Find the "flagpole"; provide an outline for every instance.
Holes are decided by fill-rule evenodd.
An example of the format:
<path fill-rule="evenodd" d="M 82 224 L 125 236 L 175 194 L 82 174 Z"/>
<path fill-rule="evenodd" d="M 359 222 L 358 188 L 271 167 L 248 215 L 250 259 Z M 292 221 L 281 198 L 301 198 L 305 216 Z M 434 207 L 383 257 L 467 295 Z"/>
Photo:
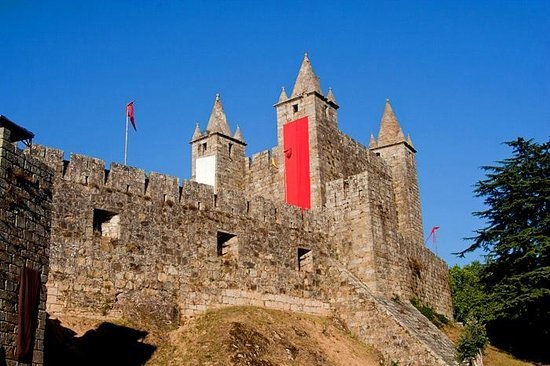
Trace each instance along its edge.
<path fill-rule="evenodd" d="M 128 129 L 129 119 L 127 111 L 126 113 L 126 119 L 125 134 L 125 138 L 124 157 L 124 165 L 127 165 L 127 158 L 128 140 Z"/>

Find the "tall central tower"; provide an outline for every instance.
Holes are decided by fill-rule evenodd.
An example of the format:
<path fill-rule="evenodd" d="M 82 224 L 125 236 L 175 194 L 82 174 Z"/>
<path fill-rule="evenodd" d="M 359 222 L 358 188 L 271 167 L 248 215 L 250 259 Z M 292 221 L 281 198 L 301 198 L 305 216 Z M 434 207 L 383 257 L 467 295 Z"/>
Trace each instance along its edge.
<path fill-rule="evenodd" d="M 277 114 L 278 145 L 283 153 L 284 165 L 285 199 L 287 203 L 295 205 L 305 209 L 320 207 L 325 203 L 325 183 L 339 177 L 338 167 L 331 165 L 331 154 L 338 150 L 334 137 L 339 135 L 337 124 L 337 106 L 331 89 L 326 96 L 322 93 L 319 79 L 314 72 L 307 54 L 305 54 L 292 93 L 289 98 L 283 88 L 278 102 L 275 106 Z"/>

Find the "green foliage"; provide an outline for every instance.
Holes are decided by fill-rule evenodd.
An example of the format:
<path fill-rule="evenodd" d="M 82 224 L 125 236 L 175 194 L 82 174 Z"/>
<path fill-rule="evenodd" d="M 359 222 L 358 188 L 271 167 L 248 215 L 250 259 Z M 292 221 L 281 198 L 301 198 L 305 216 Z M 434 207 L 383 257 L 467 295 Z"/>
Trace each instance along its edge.
<path fill-rule="evenodd" d="M 457 264 L 450 269 L 451 290 L 454 308 L 454 317 L 456 321 L 464 322 L 468 319 L 473 318 L 486 322 L 494 317 L 492 304 L 490 303 L 488 295 L 481 280 L 481 276 L 483 272 L 484 265 L 477 261 L 475 261 L 461 268 Z"/>
<path fill-rule="evenodd" d="M 416 298 L 412 298 L 410 301 L 413 306 L 415 307 L 427 318 L 435 325 L 439 328 L 442 328 L 450 322 L 444 315 L 438 313 L 430 306 L 426 305 Z"/>
<path fill-rule="evenodd" d="M 460 362 L 462 361 L 475 358 L 478 353 L 483 351 L 488 342 L 485 326 L 480 322 L 476 320 L 471 320 L 466 323 L 464 330 L 460 336 L 457 346 L 457 350 Z"/>
<path fill-rule="evenodd" d="M 550 142 L 540 144 L 519 137 L 517 140 L 505 143 L 514 151 L 512 157 L 499 162 L 494 166 L 483 167 L 487 178 L 477 183 L 475 187 L 476 197 L 483 197 L 487 209 L 473 213 L 486 221 L 486 227 L 475 231 L 476 236 L 472 238 L 473 244 L 465 250 L 457 254 L 462 256 L 466 253 L 481 248 L 487 252 L 487 262 L 479 273 L 480 282 L 487 294 L 487 302 L 490 306 L 489 329 L 497 323 L 501 329 L 506 329 L 506 322 L 514 324 L 516 328 L 525 330 L 524 334 L 514 334 L 516 341 L 524 341 L 525 346 L 535 345 L 530 341 L 525 341 L 528 336 L 539 344 L 550 343 L 550 156 L 549 152 Z M 464 291 L 472 291 L 472 307 L 465 306 L 460 309 L 462 317 L 477 307 L 483 298 L 479 293 L 480 288 L 474 282 L 472 287 Z M 462 306 L 463 299 L 456 299 L 457 303 Z M 488 314 L 483 314 L 479 317 L 484 318 Z"/>

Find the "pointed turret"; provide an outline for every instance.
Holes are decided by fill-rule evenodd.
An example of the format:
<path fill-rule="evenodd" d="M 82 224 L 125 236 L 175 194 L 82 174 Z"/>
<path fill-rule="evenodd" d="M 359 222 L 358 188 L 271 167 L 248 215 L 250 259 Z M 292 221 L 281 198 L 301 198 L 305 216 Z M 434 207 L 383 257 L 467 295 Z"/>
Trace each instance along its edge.
<path fill-rule="evenodd" d="M 333 91 L 331 87 L 329 87 L 327 95 L 327 100 L 332 103 L 337 104 Z"/>
<path fill-rule="evenodd" d="M 397 119 L 391 107 L 389 99 L 387 98 L 384 111 L 381 120 L 380 129 L 378 137 L 378 146 L 383 146 L 405 141 L 405 137 Z"/>
<path fill-rule="evenodd" d="M 378 147 L 378 144 L 373 134 L 371 133 L 370 137 L 369 148 L 374 148 Z"/>
<path fill-rule="evenodd" d="M 412 140 L 410 136 L 410 134 L 408 134 L 407 137 L 407 144 L 409 144 L 411 148 L 412 147 L 414 150 L 414 144 L 413 146 Z"/>
<path fill-rule="evenodd" d="M 236 130 L 233 136 L 233 138 L 239 141 L 244 142 L 244 138 L 243 138 L 241 130 L 239 125 L 237 124 Z"/>
<path fill-rule="evenodd" d="M 304 58 L 299 71 L 294 87 L 291 97 L 295 97 L 300 95 L 304 93 L 316 91 L 321 95 L 320 80 L 315 74 L 312 67 L 307 53 L 305 53 Z"/>
<path fill-rule="evenodd" d="M 223 134 L 230 137 L 230 130 L 224 110 L 221 102 L 220 95 L 216 94 L 215 102 L 211 112 L 210 118 L 209 118 L 206 130 L 211 133 L 216 132 Z"/>
<path fill-rule="evenodd" d="M 288 97 L 285 90 L 285 89 L 284 85 L 281 89 L 281 92 L 278 101 L 278 103 L 284 102 L 284 101 L 288 100 Z"/>
<path fill-rule="evenodd" d="M 200 129 L 199 123 L 197 120 L 194 132 L 192 136 L 192 141 L 196 140 L 197 139 L 202 136 L 202 133 Z"/>

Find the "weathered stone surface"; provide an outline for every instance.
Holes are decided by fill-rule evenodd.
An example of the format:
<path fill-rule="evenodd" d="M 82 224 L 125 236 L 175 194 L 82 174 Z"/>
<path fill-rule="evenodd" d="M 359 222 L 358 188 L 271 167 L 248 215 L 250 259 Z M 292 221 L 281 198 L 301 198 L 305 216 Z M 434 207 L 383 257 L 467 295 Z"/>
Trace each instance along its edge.
<path fill-rule="evenodd" d="M 16 365 L 14 354 L 17 329 L 19 286 L 20 275 L 23 268 L 28 267 L 40 272 L 42 284 L 35 329 L 33 354 L 30 362 L 20 362 L 19 365 L 43 365 L 43 348 L 46 314 L 46 281 L 48 277 L 48 267 L 53 171 L 44 164 L 21 151 L 16 145 L 8 139 L 9 133 L 0 133 L 0 145 L 0 363 L 4 365 L 2 357 L 8 366 Z M 1 126 L 0 130 L 6 130 Z"/>
<path fill-rule="evenodd" d="M 336 102 L 322 95 L 309 64 L 306 77 L 299 79 L 309 86 L 290 98 L 282 98 L 277 105 L 278 146 L 246 158 L 244 141 L 231 136 L 220 103 L 216 119 L 224 127 L 202 133 L 196 129 L 192 143 L 192 180 L 179 183 L 177 178 L 114 164 L 107 170 L 101 160 L 73 154 L 68 162 L 63 160 L 63 152 L 36 145 L 30 153 L 54 170 L 48 308 L 51 313 L 120 316 L 141 318 L 147 315 L 160 323 L 175 324 L 180 316 L 191 316 L 211 308 L 232 305 L 251 305 L 324 315 L 333 314 L 340 316 L 360 339 L 381 349 L 387 357 L 406 365 L 455 365 L 453 347 L 443 334 L 426 321 L 409 303 L 410 298 L 417 298 L 448 317 L 452 315 L 447 266 L 424 246 L 414 148 L 404 140 L 388 145 L 379 141 L 368 149 L 338 130 Z M 312 209 L 304 211 L 285 204 L 285 155 L 283 151 L 283 125 L 304 116 L 308 117 Z M 197 159 L 215 155 L 215 186 L 194 183 Z"/>

